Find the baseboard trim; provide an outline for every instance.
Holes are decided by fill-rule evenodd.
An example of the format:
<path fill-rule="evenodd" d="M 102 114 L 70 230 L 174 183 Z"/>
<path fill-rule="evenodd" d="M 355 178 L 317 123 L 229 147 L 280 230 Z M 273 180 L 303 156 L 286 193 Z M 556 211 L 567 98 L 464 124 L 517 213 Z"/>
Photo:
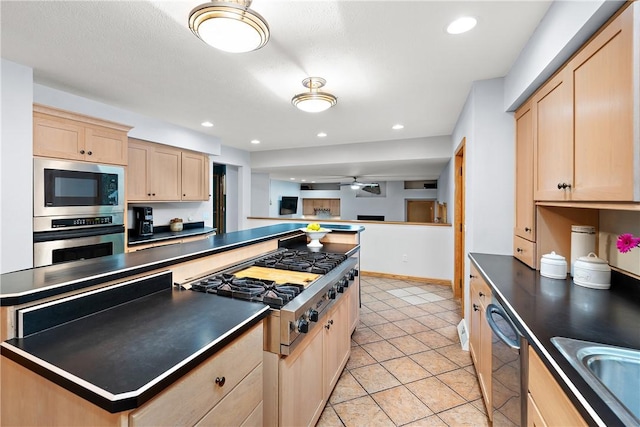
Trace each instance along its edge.
<path fill-rule="evenodd" d="M 364 276 L 377 277 L 393 279 L 412 281 L 424 283 L 433 284 L 452 287 L 452 280 L 419 277 L 400 275 L 384 273 L 365 271 L 360 271 L 360 274 Z"/>

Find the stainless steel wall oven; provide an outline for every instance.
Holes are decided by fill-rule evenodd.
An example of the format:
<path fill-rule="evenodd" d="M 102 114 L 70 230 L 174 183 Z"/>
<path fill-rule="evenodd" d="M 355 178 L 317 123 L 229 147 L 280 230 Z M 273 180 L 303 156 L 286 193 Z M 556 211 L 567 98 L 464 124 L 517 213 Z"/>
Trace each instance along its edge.
<path fill-rule="evenodd" d="M 115 254 L 124 253 L 124 168 L 119 166 L 105 165 L 40 158 L 34 158 L 34 217 L 33 221 L 34 259 L 34 267 L 81 259 L 86 259 Z"/>

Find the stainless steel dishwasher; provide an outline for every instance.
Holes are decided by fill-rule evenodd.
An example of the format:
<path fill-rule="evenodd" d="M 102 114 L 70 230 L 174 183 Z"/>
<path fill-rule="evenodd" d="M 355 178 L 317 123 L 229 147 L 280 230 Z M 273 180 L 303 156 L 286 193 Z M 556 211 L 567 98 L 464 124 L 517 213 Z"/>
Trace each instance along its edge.
<path fill-rule="evenodd" d="M 506 311 L 494 297 L 491 304 L 486 307 L 486 318 L 492 331 L 492 396 L 493 426 L 514 426 L 518 427 L 527 425 L 527 365 L 527 342 L 524 336 L 519 331 Z"/>

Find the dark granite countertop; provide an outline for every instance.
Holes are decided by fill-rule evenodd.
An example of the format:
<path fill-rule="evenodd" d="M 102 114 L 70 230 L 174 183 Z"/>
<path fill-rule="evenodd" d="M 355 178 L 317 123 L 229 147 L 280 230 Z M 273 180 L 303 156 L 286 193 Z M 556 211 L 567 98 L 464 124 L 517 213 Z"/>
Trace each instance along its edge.
<path fill-rule="evenodd" d="M 285 223 L 215 235 L 203 240 L 176 245 L 162 246 L 141 251 L 108 256 L 87 260 L 75 261 L 2 274 L 0 278 L 0 305 L 7 306 L 21 304 L 114 280 L 142 273 L 268 240 L 294 234 L 307 225 L 306 223 Z M 364 230 L 364 226 L 344 225 L 322 225 L 336 232 L 358 233 Z"/>
<path fill-rule="evenodd" d="M 0 348 L 3 357 L 7 357 L 110 412 L 118 412 L 138 407 L 150 399 L 268 315 L 269 307 L 262 304 L 243 301 L 197 292 L 173 290 L 169 288 L 23 338 L 16 338 L 3 342 Z"/>
<path fill-rule="evenodd" d="M 203 222 L 196 223 L 184 223 L 182 231 L 172 232 L 168 226 L 154 226 L 154 233 L 150 236 L 137 236 L 134 230 L 129 230 L 128 237 L 128 246 L 142 245 L 157 242 L 174 240 L 189 237 L 212 233 L 216 232 L 216 228 L 209 227 L 205 227 Z"/>
<path fill-rule="evenodd" d="M 640 293 L 636 282 L 621 274 L 613 272 L 611 290 L 597 290 L 575 285 L 571 279 L 561 280 L 548 279 L 511 256 L 472 253 L 469 256 L 493 291 L 494 296 L 512 314 L 519 327 L 586 421 L 592 425 L 623 425 L 619 419 L 596 392 L 591 388 L 550 341 L 552 337 L 559 336 L 635 349 L 640 349 Z"/>

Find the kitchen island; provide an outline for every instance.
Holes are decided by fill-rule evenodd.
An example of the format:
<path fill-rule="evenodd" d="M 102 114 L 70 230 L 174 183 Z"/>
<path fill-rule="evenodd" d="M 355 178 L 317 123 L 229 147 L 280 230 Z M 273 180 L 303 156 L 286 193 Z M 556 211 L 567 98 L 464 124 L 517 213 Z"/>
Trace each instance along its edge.
<path fill-rule="evenodd" d="M 539 271 L 530 268 L 511 256 L 471 253 L 470 259 L 482 277 L 490 287 L 494 298 L 507 309 L 535 352 L 588 425 L 624 425 L 604 400 L 603 396 L 593 390 L 550 340 L 554 337 L 564 337 L 640 350 L 640 287 L 634 279 L 614 271 L 611 290 L 591 289 L 575 285 L 570 277 L 564 280 L 549 279 L 540 275 Z M 628 382 L 636 380 L 640 385 L 640 379 L 627 378 Z"/>
<path fill-rule="evenodd" d="M 265 304 L 187 290 L 181 285 L 191 280 L 176 279 L 174 272 L 187 265 L 187 271 L 195 277 L 252 259 L 257 255 L 304 247 L 303 223 L 292 226 L 274 226 L 217 236 L 209 241 L 152 249 L 138 253 L 109 256 L 105 258 L 67 263 L 65 270 L 55 265 L 9 274 L 10 292 L 3 286 L 3 328 L 14 335 L 1 344 L 3 389 L 13 391 L 2 395 L 2 424 L 30 424 L 66 425 L 73 423 L 100 425 L 192 425 L 213 420 L 223 424 L 261 425 L 263 421 L 263 377 L 269 374 L 263 363 L 263 346 L 269 336 L 267 324 L 273 309 Z M 338 243 L 325 242 L 328 251 L 353 255 L 357 253 L 360 227 L 342 227 L 332 231 Z M 354 285 L 338 305 L 348 312 L 359 299 L 346 297 L 358 290 Z M 37 277 L 42 281 L 30 285 L 24 278 Z M 313 284 L 324 286 L 323 278 Z M 108 271 L 114 264 L 122 267 Z M 344 244 L 349 239 L 356 244 Z M 344 369 L 343 363 L 335 368 Z"/>

